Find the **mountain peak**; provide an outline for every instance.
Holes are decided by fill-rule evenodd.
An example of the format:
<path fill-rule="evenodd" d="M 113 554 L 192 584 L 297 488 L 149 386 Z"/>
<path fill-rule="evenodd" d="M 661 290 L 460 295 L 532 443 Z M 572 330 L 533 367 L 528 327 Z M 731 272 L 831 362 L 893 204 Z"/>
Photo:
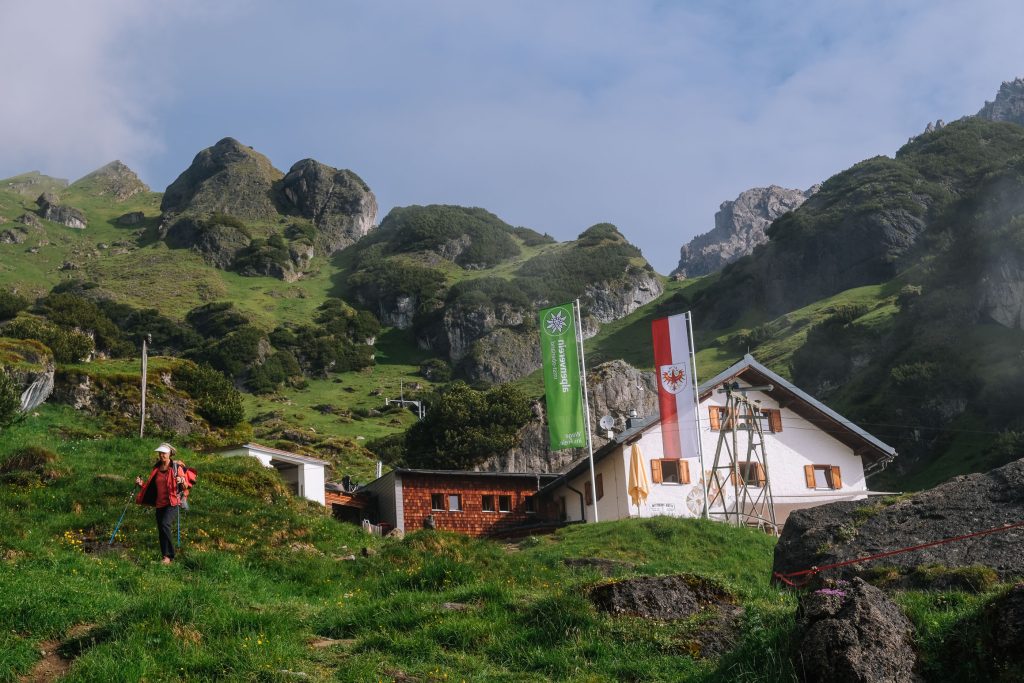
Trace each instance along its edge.
<path fill-rule="evenodd" d="M 149 187 L 141 181 L 135 172 L 119 160 L 115 160 L 84 176 L 70 185 L 69 189 L 78 191 L 94 196 L 107 196 L 114 197 L 115 201 L 122 202 L 137 194 L 150 191 Z"/>
<path fill-rule="evenodd" d="M 1024 125 L 1024 78 L 1018 77 L 1011 81 L 1003 81 L 994 101 L 987 101 L 976 116 L 989 120 L 1015 123 L 1019 125 Z"/>

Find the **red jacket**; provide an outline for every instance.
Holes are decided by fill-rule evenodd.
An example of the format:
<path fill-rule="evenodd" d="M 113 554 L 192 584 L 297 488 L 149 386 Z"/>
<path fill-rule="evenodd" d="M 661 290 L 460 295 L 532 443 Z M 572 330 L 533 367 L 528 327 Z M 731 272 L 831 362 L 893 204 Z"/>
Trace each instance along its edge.
<path fill-rule="evenodd" d="M 143 505 L 155 506 L 156 502 L 157 490 L 155 479 L 158 475 L 164 477 L 169 495 L 169 504 L 176 507 L 182 503 L 178 491 L 178 486 L 175 479 L 177 469 L 184 479 L 186 467 L 182 461 L 172 461 L 170 466 L 166 472 L 160 473 L 159 466 L 155 466 L 136 498 L 136 503 Z M 188 488 L 187 477 L 186 482 L 183 486 L 184 490 Z"/>

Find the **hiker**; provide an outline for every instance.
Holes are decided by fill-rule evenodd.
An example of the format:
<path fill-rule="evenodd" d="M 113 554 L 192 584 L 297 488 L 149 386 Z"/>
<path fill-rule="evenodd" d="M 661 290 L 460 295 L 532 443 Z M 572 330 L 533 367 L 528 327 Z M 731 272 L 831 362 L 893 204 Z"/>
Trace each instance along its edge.
<path fill-rule="evenodd" d="M 153 506 L 156 510 L 156 518 L 163 564 L 170 564 L 176 555 L 172 538 L 172 526 L 189 484 L 186 478 L 186 468 L 183 462 L 173 460 L 177 450 L 168 443 L 162 443 L 155 450 L 158 457 L 146 482 L 137 476 L 135 482 L 141 489 L 136 498 L 137 504 Z"/>

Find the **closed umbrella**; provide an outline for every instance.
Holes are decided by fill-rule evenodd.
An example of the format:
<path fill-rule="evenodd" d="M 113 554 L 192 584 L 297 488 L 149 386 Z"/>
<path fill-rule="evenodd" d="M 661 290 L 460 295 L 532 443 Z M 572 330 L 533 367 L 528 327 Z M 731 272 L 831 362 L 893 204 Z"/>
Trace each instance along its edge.
<path fill-rule="evenodd" d="M 642 502 L 646 501 L 649 491 L 649 486 L 643 459 L 641 452 L 637 444 L 635 442 L 631 448 L 631 453 L 628 484 L 628 493 L 633 503 L 638 509 L 638 517 L 640 514 L 640 506 Z"/>

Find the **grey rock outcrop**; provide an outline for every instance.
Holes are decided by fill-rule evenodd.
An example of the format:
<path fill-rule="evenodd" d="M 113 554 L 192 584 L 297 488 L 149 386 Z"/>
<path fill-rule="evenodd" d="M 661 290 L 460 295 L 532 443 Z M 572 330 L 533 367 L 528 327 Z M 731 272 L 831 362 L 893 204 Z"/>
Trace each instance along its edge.
<path fill-rule="evenodd" d="M 115 160 L 92 172 L 71 184 L 69 189 L 78 190 L 94 196 L 112 197 L 116 202 L 122 202 L 140 193 L 149 192 L 150 188 L 140 180 L 135 172 L 119 160 Z"/>
<path fill-rule="evenodd" d="M 245 220 L 267 220 L 277 216 L 274 185 L 284 176 L 265 156 L 231 138 L 224 138 L 213 146 L 198 153 L 191 164 L 164 192 L 160 210 L 166 213 L 206 213 L 219 212 Z"/>
<path fill-rule="evenodd" d="M 161 227 L 160 235 L 167 245 L 173 248 L 191 249 L 200 254 L 208 263 L 222 269 L 229 268 L 241 250 L 250 244 L 250 237 L 236 226 L 214 224 L 210 225 L 203 221 L 192 217 L 183 217 Z"/>
<path fill-rule="evenodd" d="M 326 255 L 330 255 L 359 240 L 373 228 L 378 208 L 376 198 L 364 181 L 351 171 L 335 169 L 311 159 L 305 159 L 294 164 L 280 183 L 283 209 L 300 215 L 311 220 L 317 229 L 316 248 Z"/>
<path fill-rule="evenodd" d="M 541 365 L 540 349 L 535 330 L 527 328 L 499 327 L 473 343 L 472 352 L 464 358 L 459 367 L 467 377 L 492 383 L 503 383 L 526 376 Z"/>
<path fill-rule="evenodd" d="M 76 229 L 85 229 L 88 222 L 84 212 L 79 209 L 69 206 L 59 204 L 56 196 L 50 193 L 43 193 L 37 198 L 36 202 L 39 207 L 41 216 L 45 219 Z"/>
<path fill-rule="evenodd" d="M 723 202 L 715 216 L 715 227 L 710 232 L 697 236 L 681 248 L 679 264 L 671 275 L 679 277 L 693 277 L 709 274 L 742 257 L 751 254 L 756 246 L 767 242 L 766 229 L 776 218 L 798 207 L 818 190 L 817 185 L 805 191 L 784 188 L 773 185 L 766 188 L 752 188 L 741 193 L 735 200 Z"/>
<path fill-rule="evenodd" d="M 123 214 L 116 219 L 115 223 L 120 226 L 131 227 L 141 224 L 145 217 L 144 213 L 140 211 L 136 211 Z"/>
<path fill-rule="evenodd" d="M 624 361 L 616 360 L 596 366 L 587 374 L 592 419 L 596 422 L 592 426 L 593 445 L 596 450 L 608 442 L 606 436 L 597 428 L 596 421 L 603 415 L 611 415 L 616 421 L 615 431 L 625 429 L 625 419 L 631 409 L 636 409 L 641 416 L 654 414 L 657 409 L 653 373 L 637 370 Z M 559 472 L 586 455 L 586 449 L 550 450 L 543 406 L 539 402 L 534 405 L 534 419 L 522 428 L 516 438 L 517 445 L 501 456 L 490 458 L 477 468 L 482 471 L 539 472 Z"/>
<path fill-rule="evenodd" d="M 20 244 L 26 241 L 29 231 L 29 229 L 21 225 L 0 231 L 0 244 Z"/>
<path fill-rule="evenodd" d="M 1000 255 L 997 260 L 980 281 L 979 311 L 984 319 L 993 321 L 1008 328 L 1024 330 L 1024 263 L 1013 257 L 1012 253 L 1008 251 Z"/>
<path fill-rule="evenodd" d="M 795 641 L 797 653 L 795 667 L 801 680 L 811 683 L 826 681 L 837 683 L 908 683 L 919 680 L 915 674 L 916 654 L 913 643 L 914 627 L 900 610 L 883 592 L 858 578 L 805 594 L 798 609 Z"/>
<path fill-rule="evenodd" d="M 1007 81 L 1002 83 L 994 101 L 987 101 L 976 116 L 989 120 L 1006 122 L 1024 125 L 1024 78 L 1017 77 L 1012 81 Z"/>
<path fill-rule="evenodd" d="M 934 488 L 890 504 L 876 501 L 839 502 L 793 512 L 789 516 L 775 550 L 773 572 L 786 573 L 998 527 L 1024 520 L 1024 458 L 987 473 L 958 476 Z M 909 572 L 919 565 L 939 565 L 951 568 L 979 565 L 991 568 L 1003 579 L 1024 576 L 1024 529 L 1018 528 L 892 556 L 879 561 L 859 563 L 830 571 L 830 576 L 848 578 L 864 572 L 879 563 Z"/>
<path fill-rule="evenodd" d="M 628 315 L 642 306 L 656 299 L 664 291 L 661 283 L 653 271 L 640 268 L 631 268 L 622 279 L 613 282 L 588 284 L 585 290 L 586 309 L 602 323 L 612 322 Z"/>

